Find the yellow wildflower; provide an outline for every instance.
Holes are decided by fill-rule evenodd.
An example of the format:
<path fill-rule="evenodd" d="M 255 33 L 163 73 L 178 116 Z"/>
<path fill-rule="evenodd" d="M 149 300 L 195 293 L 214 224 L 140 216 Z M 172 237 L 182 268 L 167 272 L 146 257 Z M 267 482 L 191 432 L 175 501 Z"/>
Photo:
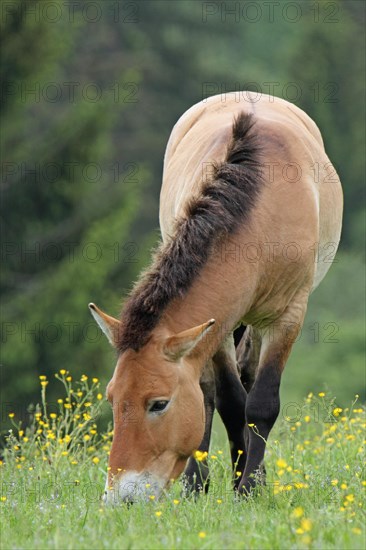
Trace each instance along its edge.
<path fill-rule="evenodd" d="M 311 520 L 304 518 L 301 521 L 301 527 L 305 533 L 306 532 L 311 531 L 312 527 L 312 523 Z"/>
<path fill-rule="evenodd" d="M 100 400 L 104 399 L 103 398 L 103 395 L 100 393 L 97 394 L 97 399 Z"/>
<path fill-rule="evenodd" d="M 206 537 L 206 533 L 204 531 L 200 531 L 198 534 L 199 538 L 203 539 L 204 538 Z"/>
<path fill-rule="evenodd" d="M 61 375 L 65 375 L 67 371 L 64 369 L 60 369 L 60 371 L 59 371 Z"/>
<path fill-rule="evenodd" d="M 299 518 L 303 516 L 304 512 L 303 508 L 300 506 L 298 507 L 296 507 L 292 513 L 292 516 L 295 518 Z"/>
<path fill-rule="evenodd" d="M 198 450 L 194 452 L 194 458 L 198 461 L 202 461 L 207 457 L 208 453 L 206 452 L 202 452 Z"/>
<path fill-rule="evenodd" d="M 159 517 L 162 515 L 162 512 L 160 511 L 156 511 L 155 514 L 158 518 Z"/>
<path fill-rule="evenodd" d="M 283 469 L 287 467 L 287 462 L 283 459 L 281 458 L 277 460 L 276 465 L 279 467 L 277 468 Z"/>
<path fill-rule="evenodd" d="M 101 460 L 97 457 L 93 457 L 92 462 L 97 465 L 100 461 Z"/>

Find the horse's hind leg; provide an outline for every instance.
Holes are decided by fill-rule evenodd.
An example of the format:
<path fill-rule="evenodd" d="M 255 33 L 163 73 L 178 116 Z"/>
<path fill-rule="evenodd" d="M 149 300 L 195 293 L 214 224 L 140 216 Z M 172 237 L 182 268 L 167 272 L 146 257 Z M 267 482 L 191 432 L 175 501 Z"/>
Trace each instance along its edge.
<path fill-rule="evenodd" d="M 261 336 L 259 330 L 252 326 L 246 326 L 241 338 L 236 347 L 236 351 L 237 365 L 242 383 L 248 394 L 254 382 L 259 361 L 261 345 Z"/>
<path fill-rule="evenodd" d="M 241 327 L 234 332 L 234 339 L 236 343 L 236 353 L 237 365 L 241 381 L 247 393 L 249 393 L 254 383 L 259 361 L 262 340 L 260 333 L 255 327 L 249 325 L 245 327 Z M 249 436 L 248 427 L 245 423 L 244 433 L 246 449 L 248 448 L 249 442 Z M 263 464 L 262 468 L 265 475 L 265 469 Z M 246 329 L 243 332 L 242 328 Z"/>
<path fill-rule="evenodd" d="M 248 395 L 246 406 L 246 419 L 249 429 L 249 441 L 245 471 L 239 486 L 239 490 L 244 493 L 248 493 L 257 484 L 255 474 L 259 474 L 262 466 L 267 439 L 279 413 L 280 407 L 279 393 L 281 376 L 290 351 L 302 325 L 306 309 L 307 295 L 286 309 L 282 317 L 262 332 L 262 344 L 259 363 L 254 383 Z"/>
<path fill-rule="evenodd" d="M 232 463 L 235 467 L 236 471 L 243 472 L 245 467 L 246 457 L 244 435 L 246 392 L 241 382 L 237 368 L 234 343 L 232 336 L 223 345 L 218 351 L 213 358 L 213 362 L 215 374 L 216 390 L 216 407 L 225 426 L 229 439 Z M 234 471 L 234 487 L 237 488 L 239 484 L 241 476 L 237 477 Z"/>

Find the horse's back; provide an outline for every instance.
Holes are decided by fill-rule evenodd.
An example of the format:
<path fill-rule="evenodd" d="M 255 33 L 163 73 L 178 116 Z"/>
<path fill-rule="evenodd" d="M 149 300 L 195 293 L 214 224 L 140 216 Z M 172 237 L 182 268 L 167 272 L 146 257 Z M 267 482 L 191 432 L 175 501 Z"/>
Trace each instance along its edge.
<path fill-rule="evenodd" d="M 339 179 L 325 152 L 320 131 L 310 117 L 297 107 L 282 99 L 263 95 L 256 102 L 254 93 L 244 92 L 239 96 L 235 93 L 212 97 L 195 105 L 182 115 L 172 131 L 166 150 L 160 206 L 160 220 L 163 238 L 172 233 L 175 220 L 184 214 L 185 203 L 193 196 L 197 195 L 210 173 L 211 166 L 225 161 L 228 146 L 232 139 L 233 120 L 241 113 L 253 114 L 255 122 L 253 130 L 257 135 L 261 151 L 260 161 L 263 169 L 264 183 L 249 225 L 242 229 L 242 246 L 246 246 L 247 242 L 255 242 L 267 246 L 269 242 L 279 243 L 279 251 L 287 250 L 289 243 L 295 243 L 302 258 L 297 264 L 299 270 L 308 265 L 312 288 L 316 287 L 332 263 L 324 261 L 332 246 L 336 250 L 339 241 L 342 212 L 342 195 Z M 273 267 L 262 262 L 263 270 L 267 271 Z M 320 256 L 315 258 L 317 250 Z"/>

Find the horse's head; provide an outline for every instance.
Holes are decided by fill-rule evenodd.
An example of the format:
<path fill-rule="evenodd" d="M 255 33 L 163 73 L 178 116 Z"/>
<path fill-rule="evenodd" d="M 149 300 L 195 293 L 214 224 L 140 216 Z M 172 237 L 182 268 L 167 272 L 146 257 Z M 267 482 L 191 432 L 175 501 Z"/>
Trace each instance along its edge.
<path fill-rule="evenodd" d="M 113 407 L 114 421 L 113 441 L 109 461 L 109 472 L 107 478 L 105 501 L 113 503 L 120 501 L 132 502 L 142 498 L 157 497 L 172 479 L 176 479 L 184 470 L 187 460 L 200 444 L 204 434 L 205 420 L 203 397 L 199 382 L 205 360 L 198 344 L 212 327 L 214 319 L 206 323 L 177 334 L 168 334 L 152 335 L 148 343 L 137 352 L 130 349 L 119 355 L 114 374 L 107 387 L 107 397 Z M 119 321 L 105 314 L 94 305 L 89 305 L 92 314 L 111 343 L 115 346 L 115 335 L 118 334 Z"/>

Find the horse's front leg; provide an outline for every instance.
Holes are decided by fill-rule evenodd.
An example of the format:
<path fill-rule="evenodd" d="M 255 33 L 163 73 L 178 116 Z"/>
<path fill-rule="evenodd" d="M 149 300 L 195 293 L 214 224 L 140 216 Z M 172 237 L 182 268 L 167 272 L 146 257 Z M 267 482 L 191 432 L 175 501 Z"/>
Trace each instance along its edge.
<path fill-rule="evenodd" d="M 204 397 L 205 430 L 203 439 L 198 449 L 201 453 L 208 453 L 210 444 L 213 417 L 215 408 L 215 384 L 211 364 L 206 369 L 200 384 Z M 203 491 L 207 493 L 209 486 L 209 470 L 206 457 L 199 460 L 191 457 L 184 473 L 184 484 L 187 492 L 194 492 L 198 493 Z"/>
<path fill-rule="evenodd" d="M 244 437 L 245 415 L 245 409 L 247 393 L 241 382 L 237 367 L 236 360 L 234 342 L 231 336 L 222 346 L 215 355 L 213 359 L 216 387 L 216 407 L 218 411 L 226 429 L 230 445 L 231 458 L 233 467 L 234 479 L 234 489 L 238 488 L 239 483 L 246 464 L 246 450 Z"/>

